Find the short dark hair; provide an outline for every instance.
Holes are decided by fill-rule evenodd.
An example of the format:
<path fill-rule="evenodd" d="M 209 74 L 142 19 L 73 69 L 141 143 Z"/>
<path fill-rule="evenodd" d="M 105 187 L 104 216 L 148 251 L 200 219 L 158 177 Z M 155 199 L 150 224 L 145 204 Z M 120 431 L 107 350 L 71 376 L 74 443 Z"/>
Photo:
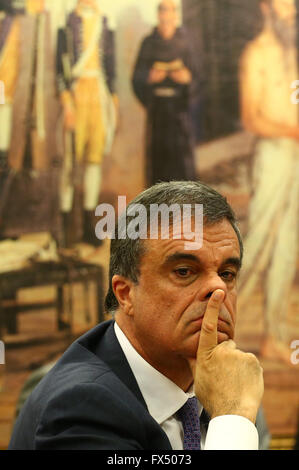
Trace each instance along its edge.
<path fill-rule="evenodd" d="M 151 204 L 155 204 L 159 205 L 164 204 L 168 205 L 177 204 L 181 206 L 184 204 L 202 204 L 204 223 L 211 225 L 226 219 L 230 222 L 238 237 L 240 249 L 240 257 L 242 262 L 243 250 L 243 245 L 235 214 L 225 198 L 219 193 L 207 185 L 199 181 L 170 181 L 172 182 L 158 183 L 142 192 L 127 206 L 127 210 L 122 214 L 121 218 L 126 218 L 126 224 L 133 218 L 128 216 L 127 211 L 135 204 L 141 204 L 146 208 L 148 220 L 149 218 Z M 112 312 L 116 310 L 118 306 L 118 302 L 114 294 L 112 287 L 112 277 L 116 274 L 121 275 L 138 284 L 139 269 L 141 257 L 145 250 L 144 242 L 138 238 L 134 240 L 128 237 L 124 239 L 116 238 L 111 240 L 110 253 L 109 282 L 109 286 L 105 301 L 105 308 L 107 312 Z M 118 226 L 116 226 L 115 233 L 118 234 Z"/>

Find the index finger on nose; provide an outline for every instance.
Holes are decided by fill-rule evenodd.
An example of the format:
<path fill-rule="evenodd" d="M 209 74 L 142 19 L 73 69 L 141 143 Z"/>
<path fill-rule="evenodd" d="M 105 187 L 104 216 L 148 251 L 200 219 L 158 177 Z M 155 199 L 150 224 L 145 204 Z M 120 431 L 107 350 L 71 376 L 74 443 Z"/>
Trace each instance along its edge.
<path fill-rule="evenodd" d="M 224 291 L 218 288 L 212 295 L 209 300 L 203 319 L 200 335 L 198 349 L 200 351 L 210 350 L 217 346 L 218 343 L 217 338 L 217 326 L 219 313 L 221 305 L 224 299 Z"/>

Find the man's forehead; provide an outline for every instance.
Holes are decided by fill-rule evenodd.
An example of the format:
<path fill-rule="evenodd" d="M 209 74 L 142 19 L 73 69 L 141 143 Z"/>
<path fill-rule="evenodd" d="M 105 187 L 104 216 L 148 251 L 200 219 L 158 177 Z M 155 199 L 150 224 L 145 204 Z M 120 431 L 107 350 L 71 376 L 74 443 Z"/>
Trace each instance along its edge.
<path fill-rule="evenodd" d="M 172 0 L 163 0 L 160 2 L 159 9 L 160 10 L 177 10 L 177 6 L 175 2 Z"/>
<path fill-rule="evenodd" d="M 229 251 L 236 256 L 240 256 L 240 247 L 238 238 L 236 233 L 229 221 L 225 219 L 219 222 L 212 224 L 204 224 L 202 234 L 202 242 L 198 247 L 195 243 L 193 249 L 186 249 L 186 242 L 190 244 L 190 237 L 192 234 L 192 224 L 190 232 L 186 231 L 182 232 L 179 226 L 174 226 L 169 232 L 169 238 L 162 239 L 160 235 L 158 239 L 150 239 L 145 240 L 145 251 L 149 254 L 157 256 L 161 262 L 173 253 L 178 251 L 182 253 L 197 255 L 201 253 L 216 249 Z"/>

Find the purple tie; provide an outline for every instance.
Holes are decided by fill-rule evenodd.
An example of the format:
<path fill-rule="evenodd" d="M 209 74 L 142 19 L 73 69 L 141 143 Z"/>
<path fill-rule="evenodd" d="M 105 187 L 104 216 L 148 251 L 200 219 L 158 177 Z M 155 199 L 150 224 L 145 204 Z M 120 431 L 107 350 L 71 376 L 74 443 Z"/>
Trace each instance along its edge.
<path fill-rule="evenodd" d="M 187 401 L 177 413 L 178 418 L 181 420 L 183 426 L 184 432 L 184 450 L 200 450 L 200 422 L 199 417 L 198 402 L 196 397 L 191 397 Z"/>

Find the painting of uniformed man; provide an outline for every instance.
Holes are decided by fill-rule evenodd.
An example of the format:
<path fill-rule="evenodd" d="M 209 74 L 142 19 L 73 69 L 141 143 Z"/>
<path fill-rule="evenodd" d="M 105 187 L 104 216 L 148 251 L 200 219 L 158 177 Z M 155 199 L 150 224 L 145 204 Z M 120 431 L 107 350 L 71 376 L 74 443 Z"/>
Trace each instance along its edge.
<path fill-rule="evenodd" d="M 58 87 L 64 115 L 65 140 L 61 196 L 61 209 L 64 232 L 66 236 L 71 225 L 71 218 L 75 195 L 77 188 L 83 187 L 83 222 L 82 239 L 87 243 L 98 245 L 100 241 L 95 237 L 94 222 L 94 213 L 98 203 L 102 179 L 102 163 L 104 156 L 110 153 L 115 131 L 117 107 L 117 97 L 115 93 L 115 61 L 114 38 L 113 33 L 109 28 L 108 20 L 99 7 L 99 3 L 95 0 L 78 0 L 76 8 L 67 15 L 66 27 L 58 31 L 57 60 Z"/>

